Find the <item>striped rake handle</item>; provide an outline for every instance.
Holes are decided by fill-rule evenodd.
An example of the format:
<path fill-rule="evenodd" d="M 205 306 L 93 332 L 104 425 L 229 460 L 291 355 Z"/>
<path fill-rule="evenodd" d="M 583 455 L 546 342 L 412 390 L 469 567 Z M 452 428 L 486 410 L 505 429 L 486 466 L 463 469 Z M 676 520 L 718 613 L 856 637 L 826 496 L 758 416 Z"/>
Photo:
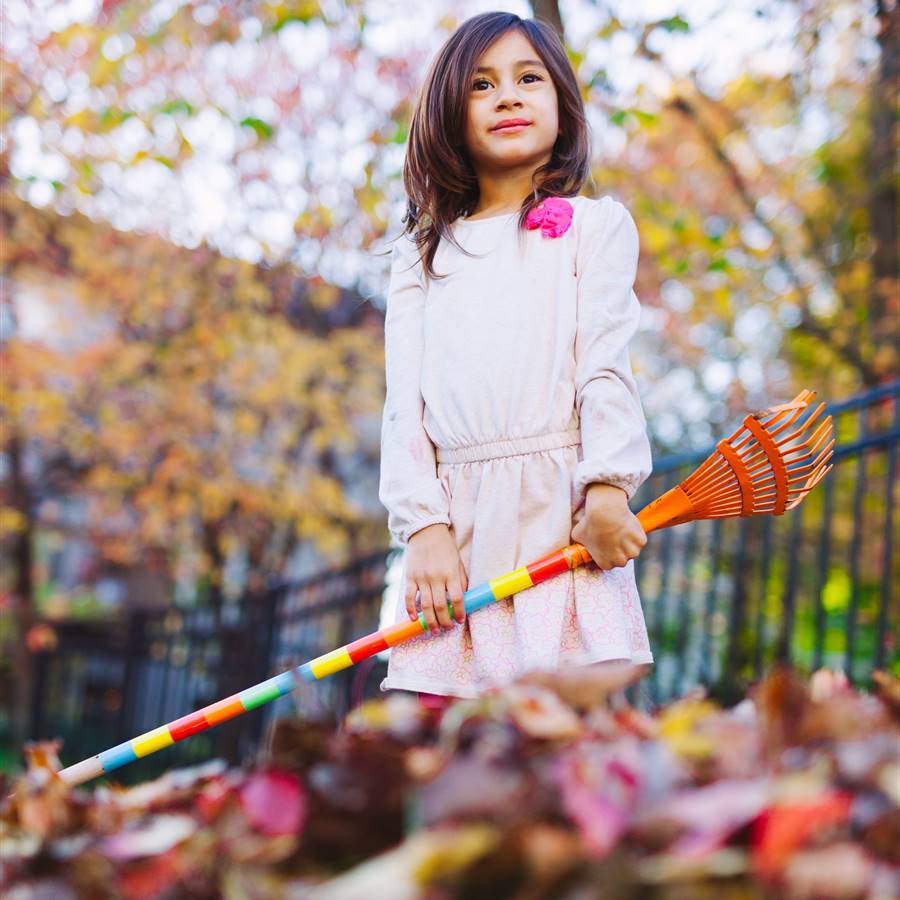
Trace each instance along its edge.
<path fill-rule="evenodd" d="M 368 635 L 249 688 L 61 770 L 58 775 L 70 785 L 77 785 L 98 777 L 288 694 L 296 687 L 299 679 L 314 682 L 354 665 L 386 649 L 428 632 L 424 614 L 420 613 L 416 620 L 398 623 Z M 583 545 L 575 543 L 548 555 L 531 564 L 467 590 L 462 597 L 467 616 L 485 606 L 536 585 L 554 576 L 589 562 L 591 558 Z"/>

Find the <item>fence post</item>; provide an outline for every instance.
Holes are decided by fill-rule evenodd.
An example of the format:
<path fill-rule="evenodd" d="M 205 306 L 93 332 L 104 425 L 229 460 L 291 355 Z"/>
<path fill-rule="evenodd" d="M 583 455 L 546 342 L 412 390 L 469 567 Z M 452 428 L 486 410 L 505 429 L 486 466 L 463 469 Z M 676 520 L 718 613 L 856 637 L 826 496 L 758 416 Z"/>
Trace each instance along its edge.
<path fill-rule="evenodd" d="M 276 580 L 271 580 L 261 593 L 251 592 L 245 600 L 249 620 L 256 631 L 255 639 L 248 642 L 249 646 L 258 648 L 256 671 L 256 682 L 261 682 L 273 674 L 275 643 L 275 632 L 278 616 L 278 609 L 281 589 Z M 250 718 L 248 731 L 249 744 L 258 745 L 263 735 L 265 722 L 268 717 L 268 710 L 263 710 L 259 715 Z M 248 660 L 248 671 L 253 671 L 252 660 Z"/>
<path fill-rule="evenodd" d="M 45 716 L 44 701 L 46 694 L 46 678 L 49 654 L 39 651 L 32 654 L 32 679 L 30 701 L 31 701 L 29 733 L 33 740 L 46 737 L 43 733 Z"/>
<path fill-rule="evenodd" d="M 133 695 L 136 682 L 136 673 L 139 662 L 143 659 L 147 618 L 147 611 L 135 610 L 130 613 L 127 621 L 123 676 L 121 690 L 121 699 L 117 723 L 117 740 L 124 741 L 133 735 L 135 700 Z"/>

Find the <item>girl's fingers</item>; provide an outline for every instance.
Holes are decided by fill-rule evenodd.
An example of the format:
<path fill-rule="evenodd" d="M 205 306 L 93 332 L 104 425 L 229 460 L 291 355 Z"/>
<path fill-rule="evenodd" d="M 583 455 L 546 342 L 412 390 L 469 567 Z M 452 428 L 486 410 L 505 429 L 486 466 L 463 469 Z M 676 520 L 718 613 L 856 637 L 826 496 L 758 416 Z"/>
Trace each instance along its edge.
<path fill-rule="evenodd" d="M 415 601 L 417 592 L 417 585 L 411 580 L 409 580 L 406 587 L 404 597 L 406 609 L 411 621 L 418 618 Z"/>
<path fill-rule="evenodd" d="M 463 599 L 462 596 L 463 591 L 461 587 L 460 579 L 451 579 L 447 584 L 447 589 L 453 609 L 453 616 L 457 623 L 461 624 L 465 619 Z"/>
<path fill-rule="evenodd" d="M 421 605 L 427 627 L 431 633 L 436 633 L 440 630 L 435 615 L 432 596 L 432 592 L 429 583 L 425 582 L 420 586 Z"/>
<path fill-rule="evenodd" d="M 448 589 L 446 581 L 442 579 L 431 582 L 432 599 L 438 622 L 442 628 L 450 628 L 453 624 L 448 611 L 446 594 Z"/>
<path fill-rule="evenodd" d="M 460 581 L 463 592 L 468 591 L 469 587 L 468 582 L 468 577 L 464 566 L 461 559 L 459 565 L 460 577 Z"/>

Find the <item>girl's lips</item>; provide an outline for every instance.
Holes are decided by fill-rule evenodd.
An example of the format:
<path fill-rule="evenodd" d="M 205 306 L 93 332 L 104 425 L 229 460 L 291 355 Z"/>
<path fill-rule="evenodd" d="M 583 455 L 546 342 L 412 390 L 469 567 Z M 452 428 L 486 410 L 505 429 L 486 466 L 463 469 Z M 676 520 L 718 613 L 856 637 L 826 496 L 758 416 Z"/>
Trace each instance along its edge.
<path fill-rule="evenodd" d="M 518 125 L 513 125 L 492 129 L 492 133 L 502 133 L 515 132 L 523 130 L 530 126 L 526 124 L 516 124 Z"/>

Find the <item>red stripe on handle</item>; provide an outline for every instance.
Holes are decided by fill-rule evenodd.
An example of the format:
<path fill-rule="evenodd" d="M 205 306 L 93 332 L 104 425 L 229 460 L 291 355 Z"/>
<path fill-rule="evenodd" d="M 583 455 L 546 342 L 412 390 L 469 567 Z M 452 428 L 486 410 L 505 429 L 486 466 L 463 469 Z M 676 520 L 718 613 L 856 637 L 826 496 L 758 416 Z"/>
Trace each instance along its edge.
<path fill-rule="evenodd" d="M 536 584 L 569 570 L 569 565 L 568 560 L 564 552 L 560 551 L 525 567 L 534 582 L 532 583 Z"/>
<path fill-rule="evenodd" d="M 375 633 L 365 636 L 347 645 L 346 648 L 354 664 L 389 648 L 382 632 L 375 632 Z"/>
<path fill-rule="evenodd" d="M 205 712 L 202 709 L 178 719 L 169 724 L 168 728 L 174 742 L 176 742 L 207 729 L 210 725 L 206 718 Z"/>

